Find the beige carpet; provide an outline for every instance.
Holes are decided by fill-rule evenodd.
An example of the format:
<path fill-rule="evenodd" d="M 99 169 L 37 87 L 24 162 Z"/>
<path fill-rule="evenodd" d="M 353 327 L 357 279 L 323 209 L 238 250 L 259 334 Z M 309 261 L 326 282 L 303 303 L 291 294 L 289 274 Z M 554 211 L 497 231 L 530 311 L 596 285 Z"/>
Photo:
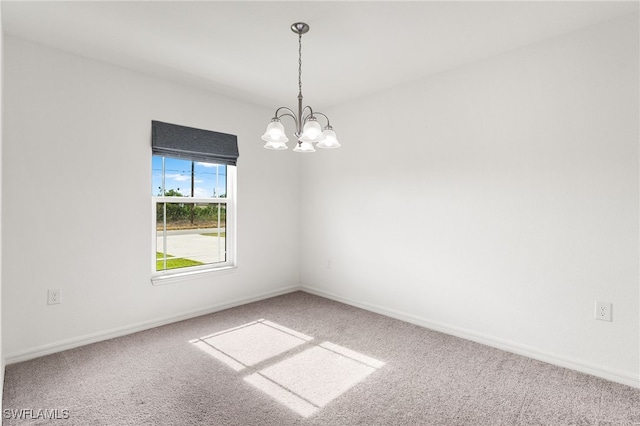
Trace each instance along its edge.
<path fill-rule="evenodd" d="M 336 425 L 640 425 L 640 390 L 614 383 L 446 335 L 301 292 L 291 294 L 17 364 L 7 366 L 4 386 L 3 425 Z"/>

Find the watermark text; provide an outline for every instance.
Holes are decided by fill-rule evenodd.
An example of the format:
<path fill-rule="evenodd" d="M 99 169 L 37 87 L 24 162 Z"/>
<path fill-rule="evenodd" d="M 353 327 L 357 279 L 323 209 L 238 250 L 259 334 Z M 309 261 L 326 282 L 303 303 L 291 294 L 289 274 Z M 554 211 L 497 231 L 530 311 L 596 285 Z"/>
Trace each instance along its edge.
<path fill-rule="evenodd" d="M 67 409 L 3 409 L 3 418 L 9 420 L 9 419 L 18 420 L 52 420 L 69 419 L 70 415 L 70 411 Z"/>

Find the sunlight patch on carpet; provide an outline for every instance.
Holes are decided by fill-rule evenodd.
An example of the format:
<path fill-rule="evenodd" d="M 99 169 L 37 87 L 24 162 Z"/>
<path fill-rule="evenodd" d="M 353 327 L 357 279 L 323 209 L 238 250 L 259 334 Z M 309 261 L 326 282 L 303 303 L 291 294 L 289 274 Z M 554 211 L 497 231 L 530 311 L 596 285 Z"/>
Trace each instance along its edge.
<path fill-rule="evenodd" d="M 301 399 L 310 403 L 319 408 L 324 406 L 354 386 L 377 369 L 319 346 L 315 346 L 256 373 L 268 379 L 293 393 Z M 269 393 L 275 399 L 293 409 L 288 400 L 282 400 L 276 395 Z"/>
<path fill-rule="evenodd" d="M 310 337 L 266 320 L 260 320 L 218 333 L 191 341 L 196 346 L 210 355 L 228 365 L 236 371 L 240 371 L 246 367 L 254 365 L 288 351 L 313 339 Z"/>
<path fill-rule="evenodd" d="M 246 366 L 241 363 L 221 352 L 217 350 L 210 345 L 203 341 L 198 340 L 190 343 L 193 344 L 201 350 L 222 362 L 231 368 L 235 371 L 239 371 L 243 370 Z"/>
<path fill-rule="evenodd" d="M 245 381 L 303 417 L 308 417 L 362 381 L 371 374 L 384 366 L 383 362 L 352 350 L 327 341 L 317 344 L 313 343 L 313 338 L 275 323 L 263 319 L 190 341 L 196 347 L 236 371 L 248 369 Z"/>
<path fill-rule="evenodd" d="M 258 373 L 256 373 L 244 378 L 244 380 L 265 393 L 277 401 L 303 417 L 308 417 L 315 413 L 320 408 L 305 400 L 294 393 L 284 388 L 277 383 L 270 380 Z"/>

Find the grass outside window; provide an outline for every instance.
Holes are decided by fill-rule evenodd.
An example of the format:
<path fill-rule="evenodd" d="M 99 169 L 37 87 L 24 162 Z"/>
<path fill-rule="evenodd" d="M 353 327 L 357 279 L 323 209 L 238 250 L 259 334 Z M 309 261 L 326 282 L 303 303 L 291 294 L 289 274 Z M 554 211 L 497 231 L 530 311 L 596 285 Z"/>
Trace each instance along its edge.
<path fill-rule="evenodd" d="M 164 270 L 180 268 L 194 266 L 198 266 L 204 263 L 196 261 L 190 259 L 182 258 L 176 258 L 168 253 L 166 256 L 166 267 L 165 269 L 164 258 L 163 253 L 157 252 L 156 255 L 157 262 L 156 267 L 157 270 Z"/>

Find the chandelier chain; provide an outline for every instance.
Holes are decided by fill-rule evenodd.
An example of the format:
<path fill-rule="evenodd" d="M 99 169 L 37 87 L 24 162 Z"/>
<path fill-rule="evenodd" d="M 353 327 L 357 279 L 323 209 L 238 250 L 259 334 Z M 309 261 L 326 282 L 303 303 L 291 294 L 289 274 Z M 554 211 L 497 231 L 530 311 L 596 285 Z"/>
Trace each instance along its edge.
<path fill-rule="evenodd" d="M 301 43 L 302 33 L 299 33 L 299 68 L 298 72 L 299 88 L 299 97 L 302 97 L 302 84 L 301 80 L 302 66 L 302 58 L 301 60 L 302 50 Z"/>

